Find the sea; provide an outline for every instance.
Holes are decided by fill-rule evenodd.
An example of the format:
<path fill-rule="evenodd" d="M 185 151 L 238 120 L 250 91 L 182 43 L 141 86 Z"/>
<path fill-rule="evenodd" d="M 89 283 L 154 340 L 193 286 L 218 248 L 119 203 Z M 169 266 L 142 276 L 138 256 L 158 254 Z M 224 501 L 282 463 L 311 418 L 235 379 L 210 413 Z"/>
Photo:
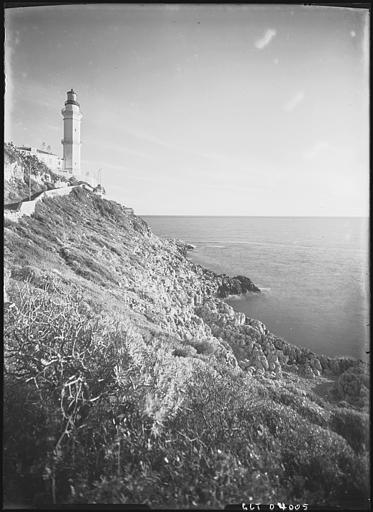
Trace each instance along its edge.
<path fill-rule="evenodd" d="M 233 308 L 265 323 L 270 331 L 292 343 L 329 356 L 351 356 L 358 359 L 368 360 L 369 339 L 369 220 L 365 218 L 305 217 L 233 217 L 181 216 L 142 216 L 155 234 L 165 238 L 176 238 L 195 245 L 195 249 L 188 254 L 192 261 L 218 273 L 248 276 L 261 290 L 262 294 L 251 294 L 225 299 Z"/>

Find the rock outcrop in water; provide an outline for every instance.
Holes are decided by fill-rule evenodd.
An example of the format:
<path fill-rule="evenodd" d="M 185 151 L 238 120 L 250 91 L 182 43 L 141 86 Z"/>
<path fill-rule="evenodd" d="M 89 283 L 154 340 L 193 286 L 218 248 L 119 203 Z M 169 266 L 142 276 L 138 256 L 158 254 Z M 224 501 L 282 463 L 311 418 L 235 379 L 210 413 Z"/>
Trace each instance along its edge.
<path fill-rule="evenodd" d="M 225 298 L 231 295 L 238 295 L 245 294 L 249 292 L 260 293 L 260 290 L 248 277 L 242 276 L 231 277 L 223 275 L 217 278 L 222 281 L 218 289 L 217 296 L 220 298 Z"/>

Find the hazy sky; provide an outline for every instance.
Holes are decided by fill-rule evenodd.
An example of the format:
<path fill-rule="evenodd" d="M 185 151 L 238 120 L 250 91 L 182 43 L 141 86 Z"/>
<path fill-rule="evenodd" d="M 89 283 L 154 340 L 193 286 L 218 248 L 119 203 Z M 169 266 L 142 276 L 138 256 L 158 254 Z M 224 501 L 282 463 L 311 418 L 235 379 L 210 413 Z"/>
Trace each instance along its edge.
<path fill-rule="evenodd" d="M 354 216 L 368 215 L 369 164 L 369 26 L 367 10 L 338 8 L 268 5 L 106 5 L 34 7 L 12 9 L 6 11 L 6 52 L 5 141 L 41 147 L 43 141 L 62 157 L 63 123 L 61 113 L 68 89 L 75 88 L 82 111 L 82 165 L 84 172 L 102 168 L 102 181 L 110 197 L 133 207 L 138 214 L 222 215 L 320 215 Z"/>

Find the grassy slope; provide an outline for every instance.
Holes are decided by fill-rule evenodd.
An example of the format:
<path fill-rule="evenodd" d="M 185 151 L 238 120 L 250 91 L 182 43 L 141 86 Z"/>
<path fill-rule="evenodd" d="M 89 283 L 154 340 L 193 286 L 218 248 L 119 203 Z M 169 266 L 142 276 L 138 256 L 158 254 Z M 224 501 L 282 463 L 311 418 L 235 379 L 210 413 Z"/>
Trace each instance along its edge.
<path fill-rule="evenodd" d="M 156 238 L 141 219 L 125 213 L 120 206 L 82 190 L 74 190 L 69 196 L 46 200 L 37 205 L 35 214 L 5 226 L 5 262 L 8 275 L 8 294 L 15 305 L 6 310 L 5 441 L 6 496 L 9 501 L 20 499 L 37 503 L 84 502 L 109 503 L 146 502 L 153 505 L 219 507 L 229 502 L 250 501 L 268 503 L 281 501 L 336 505 L 365 502 L 368 490 L 367 473 L 368 416 L 364 408 L 338 401 L 338 394 L 329 392 L 336 375 L 310 381 L 284 369 L 281 379 L 245 373 L 230 363 L 232 351 L 238 356 L 240 352 L 229 339 L 214 338 L 209 324 L 196 314 L 199 306 L 216 292 L 215 280 L 185 258 L 177 244 Z"/>

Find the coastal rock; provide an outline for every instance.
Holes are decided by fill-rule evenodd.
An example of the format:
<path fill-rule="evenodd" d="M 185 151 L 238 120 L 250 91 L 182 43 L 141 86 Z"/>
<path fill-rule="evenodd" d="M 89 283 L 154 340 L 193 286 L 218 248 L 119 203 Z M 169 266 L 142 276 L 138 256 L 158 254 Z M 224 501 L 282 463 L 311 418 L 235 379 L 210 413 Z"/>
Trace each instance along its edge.
<path fill-rule="evenodd" d="M 238 312 L 236 313 L 235 314 L 235 325 L 244 325 L 245 323 L 246 317 L 244 313 Z"/>
<path fill-rule="evenodd" d="M 338 360 L 336 359 L 330 359 L 329 366 L 329 367 L 333 374 L 337 375 L 341 373 L 340 370 L 340 365 Z"/>
<path fill-rule="evenodd" d="M 221 284 L 218 288 L 217 293 L 218 298 L 225 298 L 231 295 L 239 295 L 244 294 L 248 292 L 260 293 L 260 289 L 248 278 L 244 276 L 239 276 L 231 277 L 223 275 L 221 277 Z"/>
<path fill-rule="evenodd" d="M 319 361 L 322 368 L 322 370 L 329 369 L 329 362 L 327 357 L 323 355 L 319 355 L 318 358 Z"/>
<path fill-rule="evenodd" d="M 302 372 L 305 377 L 311 379 L 312 379 L 316 376 L 315 375 L 310 365 L 306 364 L 302 369 Z"/>
<path fill-rule="evenodd" d="M 240 360 L 240 364 L 241 368 L 246 369 L 250 367 L 250 361 L 246 359 L 241 361 Z"/>
<path fill-rule="evenodd" d="M 210 326 L 213 336 L 224 339 L 236 350 L 240 367 L 246 371 L 249 365 L 268 374 L 274 373 L 277 379 L 282 376 L 282 369 L 287 370 L 312 379 L 321 375 L 323 368 L 317 355 L 308 350 L 292 345 L 270 333 L 263 323 L 255 319 L 247 318 L 243 314 L 235 312 L 231 306 L 217 299 L 207 298 L 200 307 L 195 307 L 195 312 L 206 325 Z"/>
<path fill-rule="evenodd" d="M 279 364 L 278 360 L 269 360 L 268 364 L 269 366 L 269 370 L 271 371 L 275 371 L 276 368 Z"/>
<path fill-rule="evenodd" d="M 247 318 L 246 319 L 246 325 L 248 325 L 253 328 L 261 335 L 266 335 L 268 332 L 268 330 L 264 324 L 260 321 L 255 319 Z"/>
<path fill-rule="evenodd" d="M 299 369 L 298 365 L 294 364 L 287 364 L 285 368 L 286 368 L 287 371 L 294 373 L 299 373 Z"/>
<path fill-rule="evenodd" d="M 282 368 L 280 363 L 279 362 L 275 362 L 275 373 L 277 378 L 281 378 L 282 376 Z"/>
<path fill-rule="evenodd" d="M 255 372 L 255 368 L 254 368 L 251 366 L 249 366 L 245 371 L 247 376 L 251 377 L 253 376 Z"/>
<path fill-rule="evenodd" d="M 276 350 L 276 354 L 279 362 L 282 364 L 286 364 L 289 358 L 287 355 L 286 356 L 282 350 Z"/>
<path fill-rule="evenodd" d="M 269 370 L 269 365 L 267 360 L 265 356 L 263 354 L 262 356 L 258 356 L 260 357 L 258 358 L 260 362 L 261 363 L 264 370 L 267 371 Z"/>
<path fill-rule="evenodd" d="M 322 372 L 322 366 L 318 358 L 312 358 L 310 362 L 310 364 L 314 371 L 315 370 L 319 372 L 319 373 Z"/>

